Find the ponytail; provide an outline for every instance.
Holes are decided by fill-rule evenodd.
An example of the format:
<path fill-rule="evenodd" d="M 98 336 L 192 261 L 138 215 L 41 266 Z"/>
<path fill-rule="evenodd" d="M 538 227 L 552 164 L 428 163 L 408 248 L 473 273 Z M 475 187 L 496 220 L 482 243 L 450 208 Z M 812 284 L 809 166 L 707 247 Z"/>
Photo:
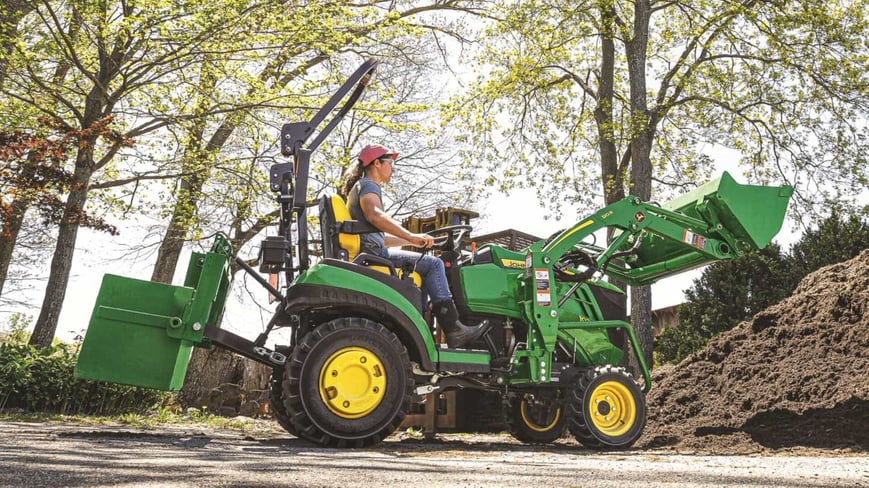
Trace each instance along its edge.
<path fill-rule="evenodd" d="M 344 176 L 344 182 L 340 191 L 342 195 L 346 198 L 348 197 L 350 192 L 358 180 L 362 177 L 364 172 L 361 160 L 360 159 L 356 165 L 348 169 Z"/>

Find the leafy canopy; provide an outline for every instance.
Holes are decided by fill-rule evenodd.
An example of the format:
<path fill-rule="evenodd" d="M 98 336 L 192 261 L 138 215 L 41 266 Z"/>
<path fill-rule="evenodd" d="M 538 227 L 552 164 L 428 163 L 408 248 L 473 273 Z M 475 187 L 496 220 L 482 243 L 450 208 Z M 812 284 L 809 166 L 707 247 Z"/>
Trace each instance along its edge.
<path fill-rule="evenodd" d="M 666 196 L 668 186 L 692 185 L 704 181 L 713 172 L 709 151 L 721 146 L 737 150 L 745 176 L 754 183 L 786 182 L 796 186 L 795 207 L 803 215 L 826 214 L 832 201 L 858 207 L 860 194 L 869 187 L 866 156 L 869 145 L 869 93 L 866 75 L 869 70 L 869 48 L 864 39 L 869 26 L 868 0 L 838 0 L 821 4 L 785 0 L 766 2 L 747 0 L 736 2 L 714 0 L 661 2 L 604 0 L 570 2 L 499 0 L 491 12 L 490 35 L 473 60 L 473 71 L 481 74 L 443 109 L 450 123 L 463 128 L 465 138 L 475 142 L 475 149 L 464 154 L 470 171 L 487 171 L 489 188 L 504 190 L 514 186 L 534 186 L 541 196 L 560 195 L 551 204 L 566 201 L 593 208 L 602 192 L 602 141 L 613 141 L 619 154 L 616 173 L 627 174 L 631 145 L 644 130 L 654 135 L 651 157 L 657 199 Z M 639 38 L 640 11 L 648 13 L 649 39 Z M 632 80 L 628 74 L 638 51 L 647 56 Z M 614 43 L 611 64 L 606 63 L 608 41 Z M 638 113 L 638 100 L 649 108 Z"/>

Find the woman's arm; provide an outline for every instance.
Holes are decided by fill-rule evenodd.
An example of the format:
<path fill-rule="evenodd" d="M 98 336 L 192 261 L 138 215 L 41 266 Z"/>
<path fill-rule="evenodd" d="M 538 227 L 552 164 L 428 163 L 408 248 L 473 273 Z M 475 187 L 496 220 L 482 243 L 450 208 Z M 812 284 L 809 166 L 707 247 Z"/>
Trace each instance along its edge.
<path fill-rule="evenodd" d="M 412 245 L 418 247 L 431 247 L 434 241 L 433 237 L 426 234 L 418 234 L 412 233 L 406 229 L 396 220 L 387 214 L 383 209 L 378 195 L 374 193 L 365 193 L 359 200 L 360 206 L 367 220 L 379 230 L 390 235 L 385 237 L 385 246 L 390 247 L 408 245 Z"/>

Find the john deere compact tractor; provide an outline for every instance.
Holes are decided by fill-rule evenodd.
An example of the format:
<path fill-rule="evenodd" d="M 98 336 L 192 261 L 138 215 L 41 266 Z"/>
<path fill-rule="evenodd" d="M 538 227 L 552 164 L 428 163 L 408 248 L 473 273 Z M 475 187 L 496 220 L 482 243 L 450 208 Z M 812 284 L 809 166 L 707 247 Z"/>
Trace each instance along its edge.
<path fill-rule="evenodd" d="M 437 341 L 437 324 L 426 321 L 421 293 L 410 269 L 396 269 L 388 260 L 359 252 L 359 233 L 373 230 L 351 220 L 343 199 L 327 195 L 318 202 L 322 250 L 311 251 L 306 222 L 308 209 L 318 205 L 308 201 L 308 172 L 311 155 L 363 93 L 377 62 L 364 63 L 309 122 L 285 124 L 281 136 L 282 152 L 290 161 L 272 166 L 269 183 L 281 212 L 277 234 L 262 241 L 257 271 L 238 258 L 225 238 L 219 235 L 209 253 L 193 253 L 183 287 L 105 275 L 82 347 L 77 370 L 79 377 L 171 390 L 181 389 L 192 347 L 221 347 L 274 367 L 270 406 L 279 423 L 296 436 L 327 446 L 365 446 L 377 443 L 397 429 L 412 403 L 426 394 L 454 389 L 477 389 L 499 392 L 504 400 L 506 427 L 519 441 L 550 443 L 569 430 L 581 444 L 595 449 L 628 448 L 641 436 L 646 420 L 645 394 L 652 387 L 649 372 L 625 314 L 621 291 L 602 278 L 606 277 L 637 286 L 721 259 L 730 259 L 767 245 L 781 227 L 792 188 L 741 185 L 727 174 L 661 206 L 631 196 L 604 208 L 555 235 L 518 252 L 487 244 L 472 252 L 465 250 L 471 227 L 455 226 L 436 230 L 438 256 L 445 262 L 448 280 L 463 323 L 489 322 L 487 335 L 466 349 L 449 349 Z M 281 301 L 264 332 L 252 341 L 220 329 L 220 320 L 231 280 L 230 266 L 232 259 Z M 635 378 L 622 366 L 626 347 L 634 348 L 642 378 Z M 291 330 L 289 344 L 266 347 L 269 334 L 280 327 Z M 281 274 L 285 287 L 275 287 L 260 274 Z M 321 131 L 316 130 L 331 113 L 338 112 Z M 610 237 L 594 240 L 608 229 Z"/>

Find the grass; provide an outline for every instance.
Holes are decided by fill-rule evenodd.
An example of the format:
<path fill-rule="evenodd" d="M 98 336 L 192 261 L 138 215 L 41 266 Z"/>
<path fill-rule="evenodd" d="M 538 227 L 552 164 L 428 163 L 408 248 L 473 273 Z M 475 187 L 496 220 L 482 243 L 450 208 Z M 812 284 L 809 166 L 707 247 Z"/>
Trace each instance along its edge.
<path fill-rule="evenodd" d="M 248 431 L 279 430 L 278 425 L 267 420 L 255 420 L 248 418 L 228 418 L 212 414 L 205 409 L 188 408 L 184 411 L 171 408 L 162 407 L 143 413 L 128 413 L 112 416 L 97 416 L 65 415 L 42 413 L 0 412 L 0 421 L 35 423 L 59 423 L 85 425 L 119 425 L 140 428 L 155 428 L 160 426 L 185 425 L 196 425 L 209 428 Z"/>

